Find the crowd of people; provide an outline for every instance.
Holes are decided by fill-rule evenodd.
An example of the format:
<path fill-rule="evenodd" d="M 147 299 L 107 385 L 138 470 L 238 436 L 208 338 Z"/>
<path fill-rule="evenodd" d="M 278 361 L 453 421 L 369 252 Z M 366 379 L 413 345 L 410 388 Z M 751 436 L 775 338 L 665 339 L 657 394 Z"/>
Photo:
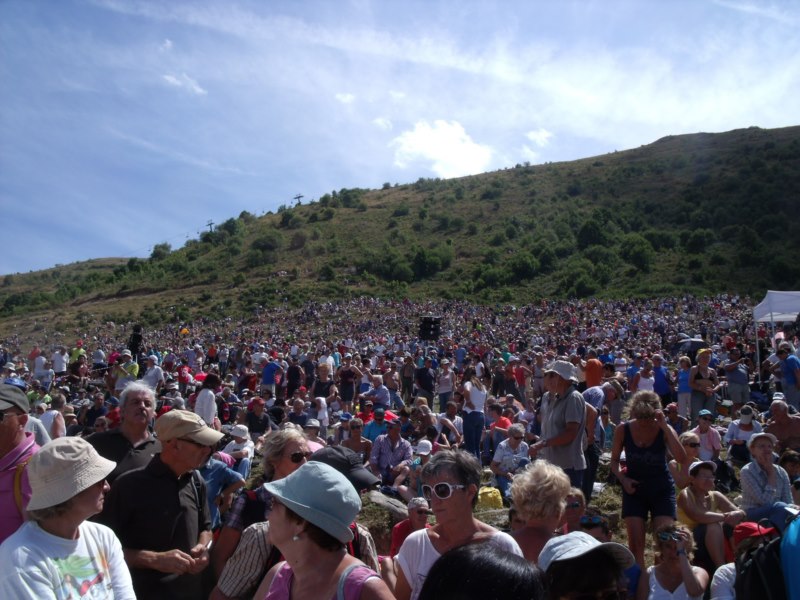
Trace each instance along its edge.
<path fill-rule="evenodd" d="M 800 493 L 800 371 L 795 324 L 754 328 L 749 300 L 723 295 L 704 299 L 688 297 L 652 300 L 543 302 L 534 305 L 482 307 L 454 301 L 418 304 L 369 298 L 263 311 L 247 320 L 209 319 L 152 330 L 110 323 L 68 336 L 44 329 L 41 340 L 4 339 L 0 393 L 0 554 L 13 566 L 0 575 L 3 597 L 278 598 L 563 598 L 582 594 L 637 598 L 732 597 L 737 574 L 733 559 L 794 527 Z M 409 517 L 394 529 L 388 556 L 379 557 L 369 530 L 357 522 L 363 493 L 376 490 L 407 503 Z M 592 507 L 601 462 L 607 461 L 621 501 L 627 544 L 613 542 L 610 518 Z M 474 509 L 488 478 L 512 513 L 507 532 L 476 519 Z M 419 315 L 441 315 L 441 337 L 424 341 L 412 330 Z M 655 563 L 646 559 L 647 533 L 652 532 Z M 246 485 L 259 460 L 264 479 Z"/>

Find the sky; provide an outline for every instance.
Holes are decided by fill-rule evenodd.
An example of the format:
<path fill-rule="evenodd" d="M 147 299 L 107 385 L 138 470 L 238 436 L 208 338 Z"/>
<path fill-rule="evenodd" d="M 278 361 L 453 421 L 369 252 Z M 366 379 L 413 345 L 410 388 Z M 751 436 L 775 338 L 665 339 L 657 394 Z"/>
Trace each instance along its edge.
<path fill-rule="evenodd" d="M 250 1 L 0 0 L 0 218 L 3 225 L 0 276 L 100 257 L 148 257 L 156 243 L 169 243 L 175 250 L 207 228 L 246 211 L 259 216 L 301 196 L 304 203 L 341 188 L 379 188 L 385 183 L 411 183 L 422 177 L 452 178 L 531 163 L 566 161 L 637 147 L 668 135 L 725 131 L 752 126 L 771 128 L 800 125 L 800 3 L 793 0 L 500 0 L 290 0 Z"/>

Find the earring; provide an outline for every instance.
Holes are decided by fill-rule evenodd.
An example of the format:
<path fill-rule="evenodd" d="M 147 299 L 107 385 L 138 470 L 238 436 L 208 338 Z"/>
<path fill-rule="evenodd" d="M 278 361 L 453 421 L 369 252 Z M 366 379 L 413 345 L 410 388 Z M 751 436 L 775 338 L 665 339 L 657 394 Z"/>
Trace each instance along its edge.
<path fill-rule="evenodd" d="M 295 535 L 292 537 L 292 541 L 295 542 L 300 540 L 299 535 Z"/>

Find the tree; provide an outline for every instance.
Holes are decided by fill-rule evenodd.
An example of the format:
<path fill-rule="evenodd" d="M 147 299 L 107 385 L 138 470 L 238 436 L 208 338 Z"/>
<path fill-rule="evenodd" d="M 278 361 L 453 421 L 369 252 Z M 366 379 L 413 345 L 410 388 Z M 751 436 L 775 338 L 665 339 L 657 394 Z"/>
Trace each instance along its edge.
<path fill-rule="evenodd" d="M 624 235 L 621 242 L 621 255 L 627 262 L 633 265 L 642 271 L 647 272 L 651 270 L 652 264 L 655 258 L 655 252 L 650 242 L 640 234 L 634 233 Z"/>
<path fill-rule="evenodd" d="M 171 252 L 171 245 L 168 243 L 161 243 L 155 245 L 152 251 L 150 258 L 151 260 L 156 261 L 162 260 L 168 256 Z"/>

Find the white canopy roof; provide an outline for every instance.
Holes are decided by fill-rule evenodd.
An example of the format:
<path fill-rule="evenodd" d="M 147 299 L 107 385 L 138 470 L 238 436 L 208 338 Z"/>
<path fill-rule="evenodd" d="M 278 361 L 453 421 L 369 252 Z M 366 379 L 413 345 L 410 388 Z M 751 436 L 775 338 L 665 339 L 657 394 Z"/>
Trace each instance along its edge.
<path fill-rule="evenodd" d="M 800 312 L 800 291 L 768 291 L 764 299 L 753 310 L 754 318 L 756 322 L 771 322 L 794 321 Z"/>

